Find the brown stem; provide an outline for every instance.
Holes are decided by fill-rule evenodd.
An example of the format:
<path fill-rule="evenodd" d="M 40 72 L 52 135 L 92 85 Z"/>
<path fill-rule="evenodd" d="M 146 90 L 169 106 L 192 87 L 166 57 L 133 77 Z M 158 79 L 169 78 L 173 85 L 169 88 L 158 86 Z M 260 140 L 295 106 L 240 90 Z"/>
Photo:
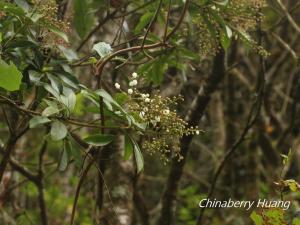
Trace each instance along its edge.
<path fill-rule="evenodd" d="M 75 214 L 77 205 L 80 192 L 81 187 L 88 173 L 88 172 L 93 164 L 94 163 L 94 159 L 92 159 L 86 167 L 83 172 L 80 179 L 78 184 L 76 190 L 73 206 L 71 216 L 71 220 L 70 225 L 74 225 Z"/>
<path fill-rule="evenodd" d="M 108 13 L 106 17 L 101 21 L 99 22 L 97 26 L 90 31 L 90 32 L 84 39 L 77 48 L 76 50 L 77 52 L 80 51 L 80 50 L 90 39 L 103 25 L 111 19 L 113 19 L 114 16 L 117 12 L 117 10 L 115 10 L 111 13 Z"/>
<path fill-rule="evenodd" d="M 25 134 L 27 132 L 28 128 L 27 126 L 26 128 L 21 131 L 18 135 L 12 135 L 10 136 L 8 141 L 6 145 L 2 160 L 0 164 L 0 183 L 1 183 L 6 167 L 9 161 L 11 155 L 14 149 L 14 147 L 19 138 Z"/>
<path fill-rule="evenodd" d="M 42 225 L 48 225 L 47 212 L 46 208 L 46 204 L 44 194 L 44 184 L 43 177 L 44 179 L 43 164 L 43 157 L 46 151 L 47 147 L 47 141 L 45 140 L 40 150 L 39 156 L 38 175 L 38 179 L 36 184 L 38 189 L 38 200 L 40 208 L 40 214 Z"/>

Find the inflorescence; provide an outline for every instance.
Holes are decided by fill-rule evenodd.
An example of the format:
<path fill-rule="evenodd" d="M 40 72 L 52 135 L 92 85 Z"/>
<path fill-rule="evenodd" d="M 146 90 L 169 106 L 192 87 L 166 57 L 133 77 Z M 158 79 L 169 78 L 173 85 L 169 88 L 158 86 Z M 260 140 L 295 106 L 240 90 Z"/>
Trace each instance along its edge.
<path fill-rule="evenodd" d="M 146 124 L 146 129 L 143 134 L 142 143 L 143 141 L 142 147 L 151 154 L 159 153 L 162 160 L 166 163 L 172 158 L 175 158 L 179 161 L 183 159 L 182 155 L 180 153 L 180 141 L 183 136 L 192 135 L 199 135 L 201 131 L 196 127 L 188 127 L 188 123 L 179 117 L 174 109 L 178 102 L 183 101 L 182 96 L 170 97 L 163 97 L 158 94 L 149 94 L 140 92 L 137 88 L 138 82 L 138 77 L 137 73 L 133 73 L 130 79 L 127 91 L 122 91 L 129 96 L 129 99 L 126 106 L 130 112 L 138 115 L 138 122 Z M 121 85 L 115 82 L 115 89 L 121 90 Z"/>

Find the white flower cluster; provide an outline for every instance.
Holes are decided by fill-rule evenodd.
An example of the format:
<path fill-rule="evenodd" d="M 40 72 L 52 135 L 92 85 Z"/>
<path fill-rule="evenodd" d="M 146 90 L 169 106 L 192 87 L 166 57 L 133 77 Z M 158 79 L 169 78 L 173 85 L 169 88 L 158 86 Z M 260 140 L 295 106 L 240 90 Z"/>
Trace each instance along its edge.
<path fill-rule="evenodd" d="M 136 72 L 132 73 L 132 75 L 133 81 L 132 79 L 129 83 L 129 86 L 132 87 L 128 89 L 127 92 L 130 96 L 131 95 L 134 93 L 134 89 L 133 89 L 136 85 L 137 87 L 138 82 L 136 78 L 138 77 L 138 74 Z M 114 85 L 116 89 L 119 89 L 117 90 L 121 89 L 121 87 L 119 83 L 115 83 Z"/>
<path fill-rule="evenodd" d="M 165 128 L 166 133 L 172 132 L 181 134 L 179 136 L 185 135 L 189 135 L 194 134 L 199 135 L 200 131 L 196 128 L 188 128 L 184 121 L 177 117 L 176 112 L 170 110 L 169 105 L 174 103 L 181 98 L 172 98 L 174 99 L 167 98 L 163 98 L 159 95 L 157 95 L 150 97 L 150 94 L 146 93 L 142 93 L 138 91 L 136 87 L 138 84 L 138 74 L 134 71 L 129 78 L 128 89 L 123 91 L 123 93 L 127 93 L 129 96 L 134 94 L 134 98 L 131 98 L 131 106 L 130 110 L 136 112 L 139 116 L 142 121 L 152 123 L 153 127 L 160 126 Z M 121 89 L 120 83 L 115 83 L 115 88 L 119 90 Z"/>

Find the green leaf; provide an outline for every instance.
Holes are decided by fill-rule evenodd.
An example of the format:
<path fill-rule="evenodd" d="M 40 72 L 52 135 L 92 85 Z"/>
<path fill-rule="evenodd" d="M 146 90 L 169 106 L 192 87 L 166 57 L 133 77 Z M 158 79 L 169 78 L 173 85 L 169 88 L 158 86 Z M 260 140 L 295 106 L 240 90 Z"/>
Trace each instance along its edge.
<path fill-rule="evenodd" d="M 88 33 L 91 29 L 94 23 L 94 18 L 93 11 L 90 4 L 88 0 L 75 0 L 74 5 L 74 12 L 75 10 L 74 19 L 74 25 L 77 32 L 80 37 L 80 38 L 84 38 Z"/>
<path fill-rule="evenodd" d="M 60 95 L 59 92 L 56 91 L 53 87 L 48 84 L 46 84 L 45 83 L 44 88 L 50 93 L 58 100 L 60 99 Z"/>
<path fill-rule="evenodd" d="M 230 0 L 217 0 L 213 1 L 213 2 L 219 5 L 224 6 L 228 5 L 229 1 Z"/>
<path fill-rule="evenodd" d="M 149 81 L 152 81 L 155 85 L 159 85 L 163 80 L 164 76 L 165 73 L 168 68 L 168 65 L 166 61 L 168 59 L 165 57 L 159 57 L 153 61 L 140 67 L 138 72 L 140 73 L 144 73 Z"/>
<path fill-rule="evenodd" d="M 52 121 L 50 120 L 46 117 L 42 116 L 34 116 L 29 122 L 29 127 L 32 128 L 36 127 L 42 124 L 45 124 Z"/>
<path fill-rule="evenodd" d="M 64 55 L 68 61 L 73 61 L 78 59 L 78 57 L 76 53 L 73 49 L 64 47 L 65 46 L 59 45 L 58 47 Z"/>
<path fill-rule="evenodd" d="M 39 19 L 43 18 L 45 16 L 42 14 L 36 13 L 36 12 L 32 14 L 31 12 L 29 13 L 27 13 L 27 17 L 29 17 L 32 21 L 32 22 L 36 23 Z"/>
<path fill-rule="evenodd" d="M 256 225 L 263 225 L 263 220 L 261 216 L 259 215 L 254 211 L 253 211 L 250 216 L 250 217 L 254 223 Z"/>
<path fill-rule="evenodd" d="M 300 225 L 300 218 L 294 218 L 292 224 L 293 225 Z"/>
<path fill-rule="evenodd" d="M 94 134 L 96 135 L 91 135 L 85 138 L 84 141 L 88 143 L 89 144 L 96 146 L 104 146 L 112 142 L 114 138 L 114 136 L 112 135 L 98 134 Z"/>
<path fill-rule="evenodd" d="M 288 185 L 291 191 L 295 192 L 298 191 L 300 185 L 294 180 L 292 179 L 288 179 L 290 180 L 285 180 L 284 183 Z"/>
<path fill-rule="evenodd" d="M 124 159 L 127 160 L 129 159 L 133 152 L 134 148 L 133 144 L 131 140 L 131 138 L 126 135 L 125 134 L 125 139 L 124 154 Z"/>
<path fill-rule="evenodd" d="M 62 122 L 56 121 L 54 122 L 53 122 L 51 126 L 51 130 L 50 132 L 52 140 L 56 141 L 64 139 L 67 135 L 67 131 L 68 132 L 66 127 Z"/>
<path fill-rule="evenodd" d="M 137 172 L 140 173 L 144 168 L 144 161 L 143 156 L 139 147 L 135 140 L 131 138 L 131 140 L 134 146 L 134 154 L 136 162 L 137 168 Z"/>
<path fill-rule="evenodd" d="M 73 156 L 75 163 L 75 164 L 77 168 L 81 168 L 82 164 L 82 159 L 80 151 L 80 149 L 77 149 L 79 148 L 73 146 L 71 140 L 69 139 L 68 138 L 65 142 L 68 155 L 71 156 Z"/>
<path fill-rule="evenodd" d="M 59 109 L 55 107 L 50 106 L 48 107 L 42 112 L 42 116 L 47 117 L 48 117 L 55 114 L 59 112 Z"/>
<path fill-rule="evenodd" d="M 66 106 L 70 113 L 71 112 L 73 111 L 76 104 L 76 97 L 75 93 L 70 89 L 65 87 L 63 89 L 63 94 L 65 95 L 61 95 L 60 98 L 62 103 Z"/>
<path fill-rule="evenodd" d="M 102 58 L 108 55 L 112 52 L 112 48 L 111 48 L 110 44 L 104 43 L 106 42 L 100 42 L 96 44 L 95 44 L 92 49 L 93 50 L 97 52 L 101 58 Z"/>
<path fill-rule="evenodd" d="M 220 42 L 224 50 L 226 50 L 230 47 L 231 43 L 231 39 L 229 38 L 228 37 L 224 31 L 221 31 L 220 34 Z"/>
<path fill-rule="evenodd" d="M 110 94 L 103 89 L 98 89 L 100 90 L 96 90 L 94 93 L 99 96 L 103 97 L 103 99 L 104 99 L 111 103 L 118 105 L 118 103 L 114 100 Z"/>
<path fill-rule="evenodd" d="M 25 13 L 23 9 L 15 5 L 16 4 L 9 3 L 6 1 L 1 1 L 0 4 L 0 10 L 5 12 L 10 13 L 13 15 L 21 17 L 25 16 Z"/>
<path fill-rule="evenodd" d="M 62 151 L 61 156 L 59 163 L 58 168 L 60 171 L 64 171 L 67 168 L 68 164 L 68 153 L 69 149 L 66 148 L 68 148 L 66 140 L 64 143 L 64 147 Z"/>
<path fill-rule="evenodd" d="M 114 98 L 117 103 L 121 105 L 126 102 L 129 98 L 129 96 L 127 94 L 123 93 L 116 93 L 114 96 Z"/>
<path fill-rule="evenodd" d="M 66 42 L 68 43 L 69 41 L 68 36 L 66 34 L 55 27 L 51 26 L 47 26 L 47 27 L 51 32 L 55 34 L 61 38 Z"/>
<path fill-rule="evenodd" d="M 14 0 L 15 3 L 21 8 L 25 11 L 28 12 L 30 8 L 29 3 L 28 5 L 27 1 L 23 0 Z"/>
<path fill-rule="evenodd" d="M 10 65 L 6 64 L 4 61 L 0 60 L 0 87 L 1 87 L 9 91 L 15 91 L 20 89 L 21 82 L 22 78 L 22 74 L 21 73 L 12 62 Z"/>
<path fill-rule="evenodd" d="M 135 28 L 135 33 L 139 33 L 151 20 L 154 14 L 154 12 L 150 12 L 150 11 L 146 13 L 140 18 L 140 19 L 136 27 Z"/>

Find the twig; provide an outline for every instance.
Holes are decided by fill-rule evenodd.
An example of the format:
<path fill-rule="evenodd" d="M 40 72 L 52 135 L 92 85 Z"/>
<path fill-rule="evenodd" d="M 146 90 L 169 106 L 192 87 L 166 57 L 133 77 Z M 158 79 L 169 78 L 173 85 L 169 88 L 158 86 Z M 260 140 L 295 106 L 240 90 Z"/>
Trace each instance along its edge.
<path fill-rule="evenodd" d="M 81 187 L 88 173 L 88 172 L 93 164 L 96 158 L 95 158 L 91 160 L 86 167 L 83 172 L 81 176 L 78 184 L 76 190 L 73 206 L 72 208 L 71 219 L 70 225 L 74 225 L 75 214 L 77 205 L 80 192 Z"/>
<path fill-rule="evenodd" d="M 113 19 L 113 17 L 117 12 L 117 10 L 115 10 L 111 13 L 108 13 L 104 19 L 98 23 L 98 25 L 89 32 L 89 33 L 83 40 L 77 48 L 76 50 L 77 52 L 80 51 L 80 50 L 89 40 L 103 25 L 111 19 Z"/>
<path fill-rule="evenodd" d="M 156 20 L 159 12 L 161 8 L 162 4 L 162 0 L 160 0 L 159 4 L 155 12 L 154 16 L 153 16 L 147 29 L 143 39 L 142 42 L 141 46 L 141 50 L 145 55 L 151 59 L 153 59 L 153 57 L 148 54 L 144 51 L 144 47 L 146 40 L 151 28 Z"/>
<path fill-rule="evenodd" d="M 299 33 L 300 33 L 300 28 L 296 22 L 292 17 L 281 1 L 282 0 L 277 0 L 277 2 L 281 9 L 285 15 L 287 19 L 295 30 Z"/>
<path fill-rule="evenodd" d="M 186 0 L 184 6 L 183 10 L 180 16 L 179 20 L 173 29 L 166 37 L 166 41 L 171 38 L 172 35 L 175 34 L 175 33 L 179 28 L 184 19 L 186 14 L 188 10 L 190 0 Z"/>
<path fill-rule="evenodd" d="M 287 43 L 278 35 L 273 32 L 271 32 L 271 35 L 284 47 L 286 51 L 288 51 L 295 61 L 298 62 L 298 57 L 296 53 L 291 47 L 288 43 Z"/>
<path fill-rule="evenodd" d="M 38 171 L 38 179 L 36 184 L 38 189 L 38 198 L 40 209 L 40 213 L 42 225 L 47 225 L 48 223 L 46 206 L 44 194 L 44 184 L 43 180 L 44 176 L 43 167 L 43 157 L 46 151 L 47 147 L 47 142 L 45 139 L 40 150 L 39 156 Z"/>
<path fill-rule="evenodd" d="M 169 21 L 171 12 L 171 4 L 172 0 L 169 0 L 169 4 L 168 9 L 166 21 L 164 32 L 163 42 L 166 43 L 167 34 L 168 30 Z"/>
<path fill-rule="evenodd" d="M 104 126 L 93 124 L 86 122 L 79 121 L 71 118 L 66 118 L 59 116 L 49 116 L 50 119 L 56 119 L 64 121 L 70 124 L 79 126 L 84 127 L 96 128 L 111 129 L 118 129 L 122 128 L 125 129 L 129 129 L 129 127 L 127 126 L 123 127 L 117 126 Z M 42 113 L 20 107 L 19 105 L 10 99 L 4 96 L 0 95 L 0 99 L 4 99 L 6 101 L 3 103 L 6 103 L 12 106 L 16 109 L 25 114 L 29 116 L 42 116 Z"/>

